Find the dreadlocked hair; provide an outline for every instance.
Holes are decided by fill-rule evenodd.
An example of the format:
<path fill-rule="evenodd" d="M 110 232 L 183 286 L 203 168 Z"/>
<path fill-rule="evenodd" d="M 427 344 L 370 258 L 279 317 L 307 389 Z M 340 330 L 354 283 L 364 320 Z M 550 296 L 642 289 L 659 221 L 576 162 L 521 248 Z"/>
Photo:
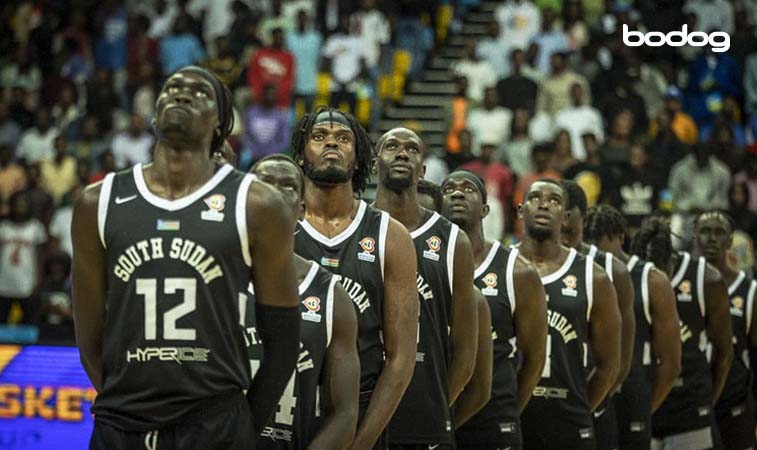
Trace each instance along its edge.
<path fill-rule="evenodd" d="M 561 180 L 560 182 L 567 197 L 565 204 L 566 211 L 575 207 L 581 212 L 581 216 L 585 217 L 587 212 L 588 205 L 586 194 L 578 183 L 572 180 Z"/>
<path fill-rule="evenodd" d="M 729 226 L 732 232 L 735 228 L 735 224 L 732 218 L 729 214 L 724 211 L 720 210 L 711 210 L 709 211 L 705 211 L 696 216 L 694 220 L 694 225 L 696 228 L 701 220 L 711 219 L 721 219 L 725 221 Z"/>
<path fill-rule="evenodd" d="M 330 116 L 335 113 L 343 115 L 346 119 L 355 136 L 355 143 L 356 165 L 352 179 L 353 192 L 359 195 L 364 191 L 369 180 L 371 168 L 375 155 L 375 149 L 373 143 L 364 129 L 352 114 L 333 108 L 321 105 L 312 112 L 306 114 L 297 121 L 292 134 L 291 145 L 291 153 L 293 158 L 300 166 L 304 168 L 305 148 L 318 115 L 324 112 L 328 112 Z"/>
<path fill-rule="evenodd" d="M 655 264 L 660 269 L 665 270 L 670 263 L 673 254 L 673 250 L 670 227 L 666 218 L 659 216 L 653 216 L 646 219 L 642 224 L 631 244 L 631 251 L 640 257 Z"/>
<path fill-rule="evenodd" d="M 620 236 L 621 238 L 626 234 L 627 222 L 621 213 L 615 208 L 609 205 L 602 204 L 589 209 L 585 218 L 584 225 L 584 236 L 588 242 L 595 243 L 605 236 L 611 238 Z"/>
<path fill-rule="evenodd" d="M 443 198 L 442 192 L 440 186 L 428 180 L 422 179 L 418 181 L 416 189 L 417 189 L 417 193 L 427 195 L 433 199 L 435 210 L 436 212 L 440 212 L 442 204 Z"/>
<path fill-rule="evenodd" d="M 219 111 L 219 115 L 220 123 L 216 133 L 214 133 L 211 143 L 210 155 L 212 156 L 214 152 L 220 150 L 233 129 L 235 121 L 233 109 L 233 101 L 231 92 L 225 84 L 219 80 L 221 88 L 220 94 L 223 99 L 218 99 L 217 103 Z"/>

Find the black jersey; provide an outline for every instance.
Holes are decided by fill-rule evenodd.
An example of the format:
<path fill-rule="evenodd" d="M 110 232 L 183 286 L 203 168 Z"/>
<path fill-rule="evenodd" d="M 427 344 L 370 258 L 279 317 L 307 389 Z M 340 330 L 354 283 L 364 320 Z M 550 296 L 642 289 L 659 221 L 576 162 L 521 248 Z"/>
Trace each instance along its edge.
<path fill-rule="evenodd" d="M 295 252 L 301 256 L 317 262 L 330 271 L 339 275 L 341 283 L 352 301 L 355 308 L 358 321 L 358 345 L 361 367 L 361 379 L 360 388 L 362 393 L 371 392 L 384 365 L 384 356 L 382 332 L 383 327 L 384 272 L 386 241 L 389 219 L 389 214 L 371 207 L 361 200 L 356 216 L 348 227 L 338 235 L 332 238 L 324 236 L 304 220 L 299 223 L 295 236 Z"/>
<path fill-rule="evenodd" d="M 548 312 L 547 358 L 540 381 L 534 390 L 533 396 L 522 414 L 525 448 L 540 448 L 559 449 L 592 447 L 594 436 L 591 408 L 588 400 L 586 370 L 588 351 L 589 324 L 593 301 L 593 280 L 594 262 L 591 256 L 581 256 L 575 249 L 571 249 L 562 267 L 554 273 L 540 277 L 546 292 Z"/>
<path fill-rule="evenodd" d="M 246 221 L 247 192 L 254 177 L 235 170 L 229 165 L 221 166 L 209 181 L 190 195 L 173 201 L 161 198 L 148 191 L 141 164 L 132 169 L 107 176 L 102 184 L 98 209 L 98 229 L 106 253 L 107 289 L 103 350 L 103 385 L 92 409 L 98 419 L 124 430 L 149 431 L 177 422 L 228 394 L 240 393 L 249 386 L 250 374 L 243 329 L 240 325 L 239 305 L 246 293 L 251 267 Z"/>
<path fill-rule="evenodd" d="M 495 241 L 481 265 L 476 268 L 474 275 L 475 285 L 485 297 L 490 309 L 492 325 L 493 355 L 493 372 L 490 401 L 456 432 L 458 442 L 466 444 L 495 445 L 512 445 L 520 448 L 521 437 L 517 399 L 517 377 L 516 373 L 517 357 L 516 337 L 514 315 L 516 305 L 514 281 L 514 269 L 519 250 L 514 248 L 505 248 Z"/>
<path fill-rule="evenodd" d="M 653 417 L 654 436 L 664 436 L 701 428 L 711 424 L 711 404 L 713 391 L 710 367 L 707 356 L 708 340 L 706 335 L 704 285 L 706 262 L 703 257 L 693 258 L 689 253 L 681 252 L 679 265 L 670 283 L 676 294 L 681 330 L 682 354 L 681 358 L 682 370 L 671 391 Z"/>
<path fill-rule="evenodd" d="M 636 326 L 632 364 L 627 380 L 639 383 L 651 384 L 652 373 L 651 368 L 653 359 L 652 354 L 652 321 L 650 305 L 649 282 L 649 275 L 654 266 L 652 263 L 643 261 L 633 254 L 627 263 L 634 290 L 634 313 Z"/>
<path fill-rule="evenodd" d="M 419 321 L 416 363 L 412 379 L 390 423 L 388 436 L 390 444 L 451 444 L 453 440 L 448 398 L 449 331 L 452 298 L 455 248 L 459 228 L 437 213 L 427 212 L 423 225 L 410 233 L 415 245 L 418 263 Z"/>
<path fill-rule="evenodd" d="M 613 257 L 612 253 L 606 252 L 600 250 L 594 245 L 590 245 L 588 255 L 592 257 L 596 263 L 600 265 L 604 270 L 607 274 L 610 281 L 614 283 L 613 266 Z"/>
<path fill-rule="evenodd" d="M 730 413 L 730 409 L 744 405 L 751 393 L 752 373 L 749 360 L 749 335 L 754 308 L 755 292 L 757 288 L 757 281 L 746 275 L 745 271 L 740 271 L 736 278 L 728 288 L 734 348 L 734 357 L 724 389 L 716 407 L 718 413 Z"/>
<path fill-rule="evenodd" d="M 319 405 L 320 387 L 323 383 L 325 357 L 331 338 L 333 326 L 333 315 L 334 289 L 338 282 L 338 277 L 319 267 L 315 262 L 311 262 L 311 268 L 307 275 L 299 285 L 298 291 L 300 300 L 301 323 L 300 334 L 300 353 L 296 369 L 292 374 L 279 402 L 278 407 L 257 443 L 257 450 L 305 450 L 318 431 L 321 419 L 321 411 Z M 263 356 L 263 345 L 258 336 L 255 327 L 254 291 L 250 284 L 250 298 L 244 312 L 250 355 L 251 371 L 253 378 Z"/>

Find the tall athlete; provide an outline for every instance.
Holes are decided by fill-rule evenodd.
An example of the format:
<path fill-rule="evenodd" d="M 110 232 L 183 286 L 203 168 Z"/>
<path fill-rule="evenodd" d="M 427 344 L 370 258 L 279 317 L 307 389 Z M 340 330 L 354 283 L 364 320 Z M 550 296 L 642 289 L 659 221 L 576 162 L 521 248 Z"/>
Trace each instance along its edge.
<path fill-rule="evenodd" d="M 532 184 L 519 208 L 519 215 L 524 220 L 525 237 L 518 247 L 522 255 L 536 267 L 546 292 L 547 300 L 549 334 L 547 344 L 547 361 L 533 397 L 522 414 L 524 449 L 576 450 L 596 448 L 592 412 L 600 405 L 617 378 L 620 360 L 621 321 L 614 289 L 606 273 L 593 262 L 593 257 L 583 255 L 562 245 L 561 233 L 567 195 L 559 182 L 543 179 Z M 587 378 L 587 359 L 590 350 L 596 367 Z"/>
<path fill-rule="evenodd" d="M 352 449 L 386 448 L 385 429 L 410 381 L 415 363 L 418 310 L 418 293 L 416 285 L 417 263 L 412 239 L 403 225 L 382 212 L 355 198 L 365 188 L 374 155 L 373 147 L 365 132 L 352 115 L 329 109 L 318 109 L 313 113 L 305 115 L 296 125 L 292 141 L 296 162 L 304 169 L 306 177 L 305 201 L 306 211 L 295 236 L 295 249 L 299 255 L 317 262 L 341 276 L 341 282 L 351 298 L 358 316 L 358 346 L 361 364 L 360 420 Z"/>
<path fill-rule="evenodd" d="M 546 305 L 543 288 L 536 271 L 516 250 L 503 247 L 496 241 L 486 240 L 483 233 L 482 220 L 489 212 L 484 184 L 479 176 L 468 171 L 458 170 L 449 175 L 442 184 L 443 202 L 443 214 L 467 232 L 473 248 L 475 264 L 475 284 L 486 298 L 490 309 L 492 328 L 490 337 L 493 348 L 493 365 L 491 399 L 478 413 L 471 406 L 476 404 L 468 401 L 462 396 L 456 409 L 456 423 L 463 424 L 457 432 L 458 449 L 492 449 L 510 447 L 514 449 L 522 448 L 521 428 L 518 417 L 529 400 L 544 366 L 547 340 Z"/>
<path fill-rule="evenodd" d="M 596 246 L 585 243 L 583 237 L 584 221 L 587 211 L 587 200 L 585 192 L 574 180 L 563 180 L 562 184 L 567 194 L 567 210 L 566 219 L 562 228 L 562 243 L 584 255 L 591 255 L 607 274 L 613 284 L 616 294 L 621 317 L 621 357 L 620 370 L 617 378 L 605 401 L 593 414 L 598 450 L 613 450 L 618 448 L 618 426 L 611 396 L 615 393 L 630 371 L 634 347 L 635 334 L 634 297 L 634 288 L 629 271 L 624 263 L 610 253 L 599 251 Z"/>
<path fill-rule="evenodd" d="M 649 262 L 645 262 L 635 255 L 629 255 L 623 249 L 626 233 L 626 221 L 619 211 L 608 204 L 589 209 L 586 217 L 584 236 L 587 242 L 594 244 L 601 250 L 610 253 L 627 265 L 634 285 L 634 311 L 636 327 L 631 370 L 613 399 L 618 425 L 619 449 L 624 450 L 649 450 L 651 442 L 651 416 L 668 394 L 681 370 L 681 354 L 680 329 L 675 297 L 667 275 Z"/>
<path fill-rule="evenodd" d="M 90 448 L 166 448 L 249 449 L 278 401 L 297 360 L 299 313 L 293 266 L 291 234 L 296 221 L 278 191 L 226 165 L 218 167 L 209 156 L 222 145 L 233 124 L 230 93 L 213 75 L 201 68 L 187 67 L 167 78 L 156 103 L 154 163 L 107 176 L 104 181 L 88 188 L 76 204 L 72 225 L 74 310 L 77 339 L 85 369 L 99 394 L 92 409 L 96 419 Z M 258 287 L 258 330 L 265 343 L 265 357 L 252 385 L 239 308 L 251 278 Z M 242 391 L 249 388 L 246 401 Z"/>
<path fill-rule="evenodd" d="M 730 218 L 722 212 L 705 212 L 698 216 L 695 225 L 695 255 L 702 256 L 720 272 L 728 288 L 728 293 L 733 336 L 734 358 L 721 396 L 716 406 L 716 417 L 724 448 L 731 449 L 739 449 L 754 448 L 756 444 L 754 429 L 755 420 L 752 390 L 753 373 L 749 363 L 749 350 L 757 346 L 757 330 L 754 324 L 754 304 L 757 282 L 745 272 L 732 269 L 727 263 L 727 254 L 732 242 L 733 224 Z"/>
<path fill-rule="evenodd" d="M 467 235 L 443 217 L 418 205 L 416 186 L 424 171 L 423 160 L 425 150 L 423 142 L 413 131 L 403 128 L 395 128 L 382 135 L 377 143 L 378 151 L 377 166 L 379 179 L 375 207 L 387 212 L 407 228 L 414 242 L 418 264 L 418 291 L 419 309 L 416 364 L 412 380 L 389 425 L 390 449 L 427 449 L 430 445 L 452 450 L 454 444 L 449 406 L 453 404 L 471 377 L 475 366 L 477 337 L 474 331 L 477 323 L 475 298 L 473 294 L 473 256 Z"/>
<path fill-rule="evenodd" d="M 338 276 L 322 268 L 318 264 L 295 255 L 295 265 L 299 287 L 301 325 L 299 361 L 279 402 L 278 409 L 265 428 L 257 446 L 258 450 L 328 449 L 346 449 L 351 444 L 357 424 L 360 368 L 356 344 L 357 336 L 357 319 L 349 297 L 338 282 Z M 276 154 L 261 159 L 250 170 L 259 179 L 272 185 L 282 192 L 297 218 L 303 214 L 304 175 L 298 165 L 286 155 Z M 256 334 L 254 308 L 247 308 L 245 325 L 248 331 L 253 368 L 262 358 L 262 346 Z"/>
<path fill-rule="evenodd" d="M 688 253 L 673 253 L 669 226 L 666 220 L 660 217 L 649 217 L 642 225 L 631 244 L 633 253 L 654 264 L 671 278 L 671 284 L 676 294 L 682 347 L 682 370 L 671 391 L 653 416 L 653 448 L 664 448 L 693 450 L 715 448 L 720 448 L 719 438 L 712 409 L 720 397 L 733 357 L 733 347 L 731 343 L 731 321 L 729 317 L 727 288 L 721 274 L 701 257 L 693 257 Z"/>

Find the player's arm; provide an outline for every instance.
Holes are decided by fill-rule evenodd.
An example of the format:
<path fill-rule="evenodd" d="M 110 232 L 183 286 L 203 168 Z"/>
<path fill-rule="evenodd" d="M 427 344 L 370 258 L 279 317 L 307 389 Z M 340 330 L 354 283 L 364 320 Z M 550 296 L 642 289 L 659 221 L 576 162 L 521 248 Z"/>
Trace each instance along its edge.
<path fill-rule="evenodd" d="M 588 382 L 588 398 L 592 411 L 597 408 L 615 382 L 619 370 L 620 360 L 621 320 L 615 290 L 605 271 L 595 263 L 593 273 L 593 304 L 589 320 L 590 331 L 589 336 L 591 350 L 595 358 L 596 370 Z"/>
<path fill-rule="evenodd" d="M 374 390 L 364 417 L 359 427 L 351 449 L 362 450 L 372 448 L 394 413 L 412 377 L 417 349 L 417 335 L 419 300 L 416 282 L 417 278 L 417 263 L 415 249 L 409 234 L 405 228 L 394 219 L 389 219 L 386 254 L 384 289 L 383 333 L 384 341 L 385 363 Z"/>
<path fill-rule="evenodd" d="M 82 364 L 90 380 L 97 391 L 102 388 L 103 365 L 102 350 L 106 310 L 105 309 L 107 284 L 105 251 L 99 237 L 98 226 L 98 204 L 100 192 L 100 184 L 87 188 L 75 203 L 73 213 L 71 229 L 73 247 L 72 280 L 73 313 L 76 339 Z"/>
<path fill-rule="evenodd" d="M 456 430 L 464 424 L 487 404 L 490 398 L 493 372 L 493 350 L 491 316 L 487 300 L 479 290 L 474 288 L 473 292 L 477 302 L 478 322 L 477 334 L 478 346 L 475 367 L 472 377 L 455 403 L 454 426 Z"/>
<path fill-rule="evenodd" d="M 448 401 L 450 406 L 454 403 L 472 376 L 476 362 L 476 355 L 478 342 L 476 334 L 471 332 L 477 323 L 477 309 L 473 283 L 474 263 L 472 249 L 467 235 L 461 229 L 456 240 L 453 274 L 452 311 L 452 323 L 450 336 L 451 348 L 451 357 L 449 369 Z"/>
<path fill-rule="evenodd" d="M 707 263 L 704 278 L 705 314 L 707 338 L 712 345 L 711 369 L 713 384 L 713 405 L 717 402 L 723 390 L 733 358 L 732 334 L 728 295 L 726 283 L 719 271 Z"/>
<path fill-rule="evenodd" d="M 334 291 L 333 328 L 331 342 L 326 351 L 324 383 L 322 385 L 322 399 L 325 416 L 322 426 L 308 446 L 308 450 L 342 450 L 348 448 L 354 438 L 358 417 L 358 403 L 360 379 L 360 363 L 357 348 L 357 318 L 351 301 L 341 285 L 337 284 Z"/>
<path fill-rule="evenodd" d="M 522 412 L 531 398 L 533 391 L 540 379 L 546 359 L 546 344 L 548 331 L 547 324 L 547 317 L 546 294 L 540 278 L 535 268 L 522 257 L 518 257 L 514 269 L 515 300 L 516 304 L 514 315 L 515 330 L 518 349 L 522 356 L 522 363 L 517 375 L 518 379 L 517 398 L 519 411 Z"/>
<path fill-rule="evenodd" d="M 652 384 L 651 407 L 653 413 L 660 406 L 670 391 L 681 370 L 681 351 L 680 328 L 675 296 L 668 277 L 662 272 L 653 268 L 648 275 L 650 303 L 650 311 L 652 319 L 652 342 L 654 354 L 657 361 L 654 377 Z"/>
<path fill-rule="evenodd" d="M 256 319 L 256 328 L 262 340 L 264 356 L 258 371 L 250 386 L 247 395 L 252 413 L 255 436 L 259 436 L 278 402 L 295 368 L 299 353 L 299 337 L 300 319 L 296 275 L 293 254 L 295 218 L 279 193 L 265 183 L 253 182 L 249 190 L 247 200 L 247 222 L 249 246 L 252 263 L 252 279 L 255 287 L 256 301 L 255 305 Z"/>
<path fill-rule="evenodd" d="M 614 256 L 612 261 L 613 279 L 613 283 L 617 298 L 621 320 L 621 358 L 619 372 L 615 383 L 610 392 L 615 392 L 624 381 L 631 369 L 635 338 L 635 330 L 636 326 L 634 308 L 634 296 L 635 294 L 633 284 L 630 274 L 625 264 Z"/>

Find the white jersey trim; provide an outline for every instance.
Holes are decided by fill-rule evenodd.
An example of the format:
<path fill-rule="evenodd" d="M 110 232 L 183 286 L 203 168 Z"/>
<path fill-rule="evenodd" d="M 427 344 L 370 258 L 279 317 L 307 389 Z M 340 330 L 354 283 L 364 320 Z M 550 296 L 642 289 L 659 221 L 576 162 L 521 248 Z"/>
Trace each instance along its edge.
<path fill-rule="evenodd" d="M 379 234 L 379 239 L 378 246 L 382 281 L 384 280 L 385 266 L 385 258 L 387 238 L 388 232 L 388 228 L 390 217 L 389 213 L 382 211 L 381 216 Z"/>
<path fill-rule="evenodd" d="M 591 244 L 589 248 L 589 250 L 587 256 L 591 256 L 592 258 L 596 258 L 596 255 L 598 251 L 599 250 L 597 246 L 593 244 Z"/>
<path fill-rule="evenodd" d="M 319 268 L 318 264 L 312 261 L 307 261 L 311 266 L 303 280 L 298 286 L 298 296 L 302 296 L 305 292 L 310 286 L 317 273 Z M 251 295 L 255 295 L 253 282 L 248 283 L 248 291 Z"/>
<path fill-rule="evenodd" d="M 550 274 L 541 277 L 542 284 L 546 286 L 546 285 L 555 281 L 562 276 L 568 271 L 576 258 L 577 252 L 575 249 L 571 248 L 568 255 L 565 260 L 562 266 L 556 271 Z"/>
<path fill-rule="evenodd" d="M 747 335 L 749 334 L 752 322 L 753 313 L 754 309 L 754 301 L 755 293 L 757 290 L 757 280 L 752 280 L 748 292 L 746 302 L 746 331 Z"/>
<path fill-rule="evenodd" d="M 746 275 L 744 271 L 739 271 L 739 272 L 736 278 L 731 284 L 728 288 L 728 294 L 729 296 L 733 295 L 738 288 L 742 282 L 746 277 Z"/>
<path fill-rule="evenodd" d="M 418 228 L 410 233 L 411 238 L 414 239 L 426 232 L 430 228 L 439 220 L 441 216 L 438 213 L 434 212 L 432 216 L 422 225 Z"/>
<path fill-rule="evenodd" d="M 459 227 L 453 223 L 450 233 L 448 242 L 447 255 L 446 259 L 447 263 L 447 271 L 450 293 L 454 293 L 454 288 L 453 284 L 454 280 L 454 269 L 455 253 L 456 241 L 459 234 Z"/>
<path fill-rule="evenodd" d="M 706 265 L 706 261 L 704 257 L 698 257 L 697 278 L 697 288 L 698 302 L 703 319 L 706 315 L 705 303 L 704 286 L 704 278 Z"/>
<path fill-rule="evenodd" d="M 495 257 L 497 252 L 501 245 L 498 241 L 494 241 L 487 255 L 482 263 L 475 269 L 474 274 L 474 278 L 479 278 L 488 268 L 492 262 Z M 512 247 L 510 248 L 514 250 L 516 248 Z"/>
<path fill-rule="evenodd" d="M 587 256 L 586 267 L 586 280 L 587 302 L 587 310 L 586 317 L 588 323 L 590 319 L 593 306 L 593 280 L 594 260 L 593 256 Z"/>
<path fill-rule="evenodd" d="M 246 265 L 250 268 L 252 264 L 252 260 L 250 252 L 247 222 L 247 198 L 251 183 L 256 180 L 256 176 L 248 173 L 243 179 L 238 189 L 235 207 L 236 225 L 240 240 L 241 251 Z"/>
<path fill-rule="evenodd" d="M 335 293 L 335 288 L 339 280 L 339 276 L 333 275 L 329 284 L 329 286 L 326 301 L 327 310 L 326 315 L 326 328 L 327 338 L 326 347 L 328 348 L 330 344 L 332 336 L 333 328 L 334 299 Z"/>
<path fill-rule="evenodd" d="M 631 255 L 627 263 L 627 268 L 629 272 L 632 271 L 635 266 L 640 259 L 637 255 Z"/>
<path fill-rule="evenodd" d="M 682 257 L 678 270 L 674 276 L 671 280 L 672 287 L 676 288 L 681 281 L 688 267 L 691 258 L 690 254 L 686 252 L 679 253 Z M 659 269 L 663 270 L 666 268 L 661 268 Z"/>
<path fill-rule="evenodd" d="M 650 308 L 649 283 L 649 274 L 654 265 L 648 262 L 644 266 L 642 271 L 641 284 L 641 293 L 644 313 L 647 320 L 648 324 L 652 325 L 652 318 Z"/>
<path fill-rule="evenodd" d="M 516 307 L 515 287 L 514 282 L 514 267 L 519 253 L 519 249 L 512 249 L 509 254 L 506 269 L 506 286 L 510 307 L 511 312 L 511 316 L 513 317 Z"/>
<path fill-rule="evenodd" d="M 363 218 L 368 205 L 360 199 L 357 213 L 347 228 L 333 238 L 329 238 L 319 232 L 305 219 L 301 220 L 299 223 L 308 234 L 315 240 L 329 247 L 334 247 L 340 244 L 350 237 L 358 228 Z"/>
<path fill-rule="evenodd" d="M 104 179 L 100 189 L 98 201 L 97 217 L 98 223 L 98 232 L 103 248 L 107 249 L 105 238 L 105 228 L 112 189 L 115 173 L 109 173 Z"/>
<path fill-rule="evenodd" d="M 607 252 L 606 254 L 605 252 L 605 264 L 604 268 L 611 282 L 614 283 L 613 270 L 613 256 L 611 253 Z"/>
<path fill-rule="evenodd" d="M 204 184 L 197 190 L 186 196 L 172 200 L 165 199 L 152 193 L 147 186 L 144 177 L 142 164 L 136 164 L 133 169 L 134 180 L 138 190 L 142 197 L 149 203 L 156 207 L 169 211 L 177 211 L 191 205 L 217 186 L 234 169 L 229 164 L 225 164 Z"/>

